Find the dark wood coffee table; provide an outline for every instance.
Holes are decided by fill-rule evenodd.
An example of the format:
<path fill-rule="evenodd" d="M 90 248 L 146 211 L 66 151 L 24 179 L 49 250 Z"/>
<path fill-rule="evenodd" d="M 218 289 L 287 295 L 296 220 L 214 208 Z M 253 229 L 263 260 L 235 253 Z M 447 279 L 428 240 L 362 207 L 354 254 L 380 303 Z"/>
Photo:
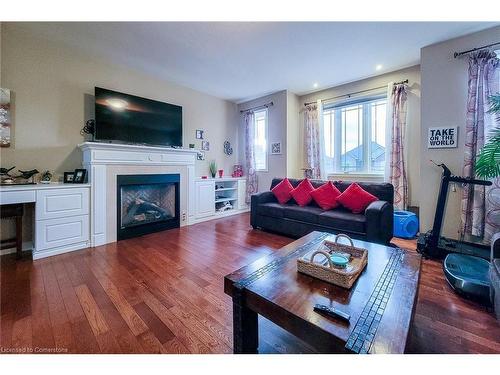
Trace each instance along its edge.
<path fill-rule="evenodd" d="M 368 249 L 368 265 L 350 290 L 345 289 L 297 272 L 296 259 L 320 243 L 329 233 L 312 232 L 277 251 L 224 277 L 224 291 L 233 298 L 233 321 L 234 353 L 258 353 L 258 313 L 307 343 L 320 353 L 404 353 L 417 299 L 421 260 L 420 255 L 400 249 L 362 241 L 354 240 L 356 246 Z M 349 322 L 323 315 L 313 311 L 314 304 L 321 304 L 337 308 L 351 315 Z"/>

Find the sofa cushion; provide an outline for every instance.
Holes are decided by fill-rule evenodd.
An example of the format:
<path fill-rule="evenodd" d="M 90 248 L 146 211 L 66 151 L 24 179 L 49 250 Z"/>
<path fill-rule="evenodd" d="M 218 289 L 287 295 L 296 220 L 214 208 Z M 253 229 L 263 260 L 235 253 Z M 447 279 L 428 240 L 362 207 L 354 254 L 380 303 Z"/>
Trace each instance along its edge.
<path fill-rule="evenodd" d="M 355 214 L 348 211 L 342 208 L 339 208 L 334 210 L 328 211 L 323 211 L 317 218 L 318 224 L 328 227 L 344 231 L 352 232 L 365 233 L 366 225 L 366 217 L 361 214 Z"/>
<path fill-rule="evenodd" d="M 284 204 L 289 201 L 292 197 L 291 193 L 293 189 L 293 187 L 289 181 L 287 177 L 279 183 L 274 187 L 271 190 L 276 197 L 279 203 Z"/>
<path fill-rule="evenodd" d="M 303 207 L 308 205 L 312 200 L 311 192 L 315 189 L 314 188 L 309 180 L 309 179 L 306 178 L 301 182 L 299 184 L 296 188 L 291 191 L 291 195 L 298 205 Z"/>
<path fill-rule="evenodd" d="M 314 189 L 311 193 L 312 198 L 316 203 L 319 206 L 324 210 L 330 210 L 338 206 L 337 198 L 341 193 L 333 184 L 330 180 L 318 188 Z"/>
<path fill-rule="evenodd" d="M 323 212 L 324 212 L 321 208 L 312 206 L 307 206 L 303 207 L 295 205 L 284 205 L 284 217 L 286 218 L 309 223 L 317 223 L 317 217 Z"/>
<path fill-rule="evenodd" d="M 257 207 L 257 213 L 260 215 L 277 218 L 281 218 L 280 219 L 284 217 L 284 207 L 287 207 L 278 203 L 262 203 L 264 204 L 259 204 Z"/>
<path fill-rule="evenodd" d="M 352 213 L 362 213 L 369 205 L 371 203 L 379 199 L 363 189 L 356 183 L 352 183 L 341 195 L 337 197 L 337 201 L 341 204 L 346 208 L 352 211 Z"/>

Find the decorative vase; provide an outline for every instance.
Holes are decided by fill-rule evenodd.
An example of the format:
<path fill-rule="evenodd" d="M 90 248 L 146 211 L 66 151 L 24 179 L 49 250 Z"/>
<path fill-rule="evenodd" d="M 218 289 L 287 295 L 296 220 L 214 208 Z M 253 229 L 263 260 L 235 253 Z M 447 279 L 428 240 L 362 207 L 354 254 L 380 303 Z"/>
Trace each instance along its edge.
<path fill-rule="evenodd" d="M 216 173 L 215 172 L 211 172 L 211 177 L 214 178 L 216 177 Z"/>
<path fill-rule="evenodd" d="M 218 170 L 219 178 L 222 178 L 223 176 L 223 169 L 219 169 L 221 170 Z"/>

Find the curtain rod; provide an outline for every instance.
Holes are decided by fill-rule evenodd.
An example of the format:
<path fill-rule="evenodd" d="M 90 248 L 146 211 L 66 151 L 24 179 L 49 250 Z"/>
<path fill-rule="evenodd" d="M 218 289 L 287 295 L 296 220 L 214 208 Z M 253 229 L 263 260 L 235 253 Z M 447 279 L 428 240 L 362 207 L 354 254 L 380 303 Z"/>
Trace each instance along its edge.
<path fill-rule="evenodd" d="M 376 87 L 375 88 L 367 89 L 351 93 L 323 99 L 320 101 L 327 101 L 339 98 L 346 97 L 350 98 L 353 95 L 357 94 L 376 90 L 384 88 L 387 88 L 387 85 L 384 86 Z M 409 82 L 409 81 L 410 80 L 406 79 L 404 80 L 399 82 L 395 82 L 394 85 L 403 84 L 405 84 Z M 312 102 L 310 102 L 304 103 L 304 107 L 305 106 L 316 103 L 316 101 Z"/>
<path fill-rule="evenodd" d="M 248 112 L 254 110 L 262 108 L 267 108 L 274 105 L 274 104 L 271 100 L 271 102 L 258 106 L 252 107 L 244 110 L 240 110 L 240 113 Z"/>
<path fill-rule="evenodd" d="M 454 58 L 460 57 L 460 56 L 483 49 L 500 44 L 500 42 L 495 42 L 497 43 L 494 43 L 479 47 L 464 51 L 460 52 L 454 52 Z"/>

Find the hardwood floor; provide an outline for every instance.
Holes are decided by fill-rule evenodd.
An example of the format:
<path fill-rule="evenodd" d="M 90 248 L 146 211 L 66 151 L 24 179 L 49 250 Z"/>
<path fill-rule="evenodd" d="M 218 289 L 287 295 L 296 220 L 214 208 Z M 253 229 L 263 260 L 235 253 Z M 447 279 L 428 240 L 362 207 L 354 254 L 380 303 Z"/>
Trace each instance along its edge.
<path fill-rule="evenodd" d="M 92 249 L 84 250 L 35 261 L 27 258 L 17 262 L 13 255 L 1 257 L 0 352 L 143 353 L 232 353 L 232 301 L 223 292 L 223 276 L 289 243 L 293 239 L 250 229 L 248 213 L 137 238 Z M 424 260 L 414 326 L 409 342 L 409 353 L 500 353 L 500 326 L 491 312 L 454 294 L 444 279 L 440 262 Z M 265 352 L 311 352 L 309 348 L 273 324 L 262 319 L 260 348 Z M 398 246 L 415 249 L 415 242 L 397 240 Z"/>

